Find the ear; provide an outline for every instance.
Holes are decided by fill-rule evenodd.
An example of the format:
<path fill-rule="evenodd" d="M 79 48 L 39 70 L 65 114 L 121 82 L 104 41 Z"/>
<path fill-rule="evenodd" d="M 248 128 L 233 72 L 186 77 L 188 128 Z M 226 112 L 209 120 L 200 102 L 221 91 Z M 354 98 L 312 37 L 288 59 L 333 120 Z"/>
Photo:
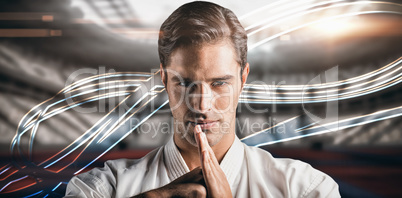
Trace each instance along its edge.
<path fill-rule="evenodd" d="M 167 77 L 164 70 L 162 66 L 162 64 L 160 64 L 160 72 L 162 83 L 164 84 L 165 88 L 166 91 L 167 89 L 167 85 L 166 84 L 167 80 L 166 82 Z"/>
<path fill-rule="evenodd" d="M 242 90 L 247 80 L 247 78 L 249 74 L 250 69 L 249 64 L 250 63 L 246 63 L 246 64 L 243 70 L 242 77 L 242 84 L 241 88 Z"/>

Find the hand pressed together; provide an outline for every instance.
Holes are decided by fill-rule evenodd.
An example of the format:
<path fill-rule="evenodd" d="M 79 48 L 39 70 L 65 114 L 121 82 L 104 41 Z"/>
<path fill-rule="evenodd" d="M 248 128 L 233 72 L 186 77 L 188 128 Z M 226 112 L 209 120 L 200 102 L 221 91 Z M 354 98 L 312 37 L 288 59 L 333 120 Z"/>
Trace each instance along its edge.
<path fill-rule="evenodd" d="M 198 149 L 201 163 L 201 167 L 198 167 L 178 178 L 165 186 L 146 192 L 134 197 L 161 197 L 165 198 L 174 197 L 203 197 L 224 198 L 228 198 L 232 197 L 230 186 L 224 173 L 219 164 L 214 152 L 208 143 L 207 137 L 199 125 L 196 125 L 195 130 L 195 138 L 198 145 Z"/>
<path fill-rule="evenodd" d="M 211 147 L 209 146 L 206 135 L 202 131 L 200 126 L 196 124 L 195 131 L 195 138 L 198 145 L 201 163 L 202 171 L 207 190 L 208 197 L 221 198 L 232 197 L 230 186 L 227 180 L 226 176 L 220 166 Z"/>

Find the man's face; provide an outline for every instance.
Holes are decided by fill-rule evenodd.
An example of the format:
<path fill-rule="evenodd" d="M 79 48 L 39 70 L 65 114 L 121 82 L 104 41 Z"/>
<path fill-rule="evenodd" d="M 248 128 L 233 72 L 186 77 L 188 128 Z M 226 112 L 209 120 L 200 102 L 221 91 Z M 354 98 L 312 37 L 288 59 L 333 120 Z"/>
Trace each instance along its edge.
<path fill-rule="evenodd" d="M 210 145 L 214 146 L 224 137 L 235 131 L 235 121 L 236 109 L 243 84 L 240 75 L 241 68 L 236 60 L 234 49 L 229 42 L 223 41 L 213 44 L 204 44 L 200 46 L 191 46 L 178 48 L 170 55 L 170 64 L 165 68 L 167 71 L 165 75 L 162 71 L 162 79 L 166 84 L 170 105 L 174 119 L 175 135 L 185 140 L 192 145 L 197 146 L 194 136 L 195 125 L 200 125 L 207 138 Z M 248 66 L 247 64 L 243 77 L 245 83 L 248 73 Z"/>

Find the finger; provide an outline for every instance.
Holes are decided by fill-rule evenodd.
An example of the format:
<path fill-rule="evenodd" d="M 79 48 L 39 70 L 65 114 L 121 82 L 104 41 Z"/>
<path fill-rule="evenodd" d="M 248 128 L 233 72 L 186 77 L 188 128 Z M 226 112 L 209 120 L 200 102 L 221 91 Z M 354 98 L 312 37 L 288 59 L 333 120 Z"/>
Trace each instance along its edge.
<path fill-rule="evenodd" d="M 202 145 L 205 149 L 206 150 L 209 152 L 211 152 L 211 151 L 213 152 L 211 147 L 210 146 L 208 143 L 208 141 L 205 133 L 200 133 L 200 138 Z"/>
<path fill-rule="evenodd" d="M 197 126 L 197 134 L 199 142 L 199 146 L 200 154 L 201 155 L 203 151 L 208 151 L 208 148 L 209 146 L 207 141 L 205 137 L 204 139 L 203 136 L 205 136 L 205 135 L 204 131 L 203 133 L 200 126 L 198 124 Z"/>
<path fill-rule="evenodd" d="M 195 137 L 198 147 L 198 149 L 199 153 L 201 164 L 203 160 L 202 156 L 202 152 L 203 148 L 201 137 L 202 131 L 200 126 L 198 125 L 196 125 L 195 128 Z"/>
<path fill-rule="evenodd" d="M 195 138 L 197 142 L 197 144 L 199 147 L 200 149 L 201 145 L 200 147 L 201 142 L 201 138 L 200 134 L 202 133 L 201 127 L 198 125 L 196 125 L 195 128 Z"/>
<path fill-rule="evenodd" d="M 203 157 L 202 164 L 204 178 L 207 188 L 208 189 L 212 189 L 210 188 L 216 186 L 216 180 L 214 175 L 215 175 L 213 170 L 212 170 L 210 158 L 209 152 L 206 151 L 202 153 L 202 159 Z"/>
<path fill-rule="evenodd" d="M 207 137 L 206 139 L 206 134 L 202 132 L 200 133 L 199 134 L 200 138 L 201 150 L 204 151 L 208 151 L 208 152 L 212 151 L 212 150 L 209 145 L 208 142 Z"/>
<path fill-rule="evenodd" d="M 208 155 L 210 159 L 210 162 L 213 163 L 214 166 L 219 166 L 219 164 L 218 160 L 217 160 L 215 155 L 212 149 L 207 142 L 207 139 L 205 134 L 203 133 L 199 135 L 203 136 L 201 138 L 201 142 L 203 142 L 207 144 L 203 146 L 206 147 L 208 152 L 209 152 L 209 155 Z"/>
<path fill-rule="evenodd" d="M 207 141 L 206 136 L 204 132 L 202 132 L 201 128 L 198 124 L 196 127 L 196 135 L 199 143 L 198 144 L 200 159 L 203 171 L 204 177 L 206 177 L 204 173 L 210 173 L 211 171 L 210 165 L 206 166 L 209 163 L 213 162 L 210 158 L 211 156 L 215 157 L 215 156 Z"/>
<path fill-rule="evenodd" d="M 210 167 L 208 163 L 208 157 L 209 159 L 208 152 L 202 152 L 202 165 L 203 173 L 205 176 L 207 181 L 208 179 L 210 169 Z"/>
<path fill-rule="evenodd" d="M 200 134 L 200 129 L 199 125 L 196 125 L 194 129 L 195 134 L 194 135 L 196 142 L 198 146 L 199 148 L 200 146 L 200 142 L 199 138 L 200 140 L 199 132 Z"/>

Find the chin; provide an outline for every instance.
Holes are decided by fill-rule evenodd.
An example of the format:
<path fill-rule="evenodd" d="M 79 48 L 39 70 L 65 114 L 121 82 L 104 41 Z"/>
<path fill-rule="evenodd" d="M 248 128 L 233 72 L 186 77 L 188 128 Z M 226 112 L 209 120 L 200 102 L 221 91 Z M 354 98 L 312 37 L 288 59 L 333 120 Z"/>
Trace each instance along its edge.
<path fill-rule="evenodd" d="M 222 138 L 222 134 L 215 134 L 207 133 L 206 135 L 208 142 L 208 144 L 212 147 L 219 143 L 220 142 Z"/>

